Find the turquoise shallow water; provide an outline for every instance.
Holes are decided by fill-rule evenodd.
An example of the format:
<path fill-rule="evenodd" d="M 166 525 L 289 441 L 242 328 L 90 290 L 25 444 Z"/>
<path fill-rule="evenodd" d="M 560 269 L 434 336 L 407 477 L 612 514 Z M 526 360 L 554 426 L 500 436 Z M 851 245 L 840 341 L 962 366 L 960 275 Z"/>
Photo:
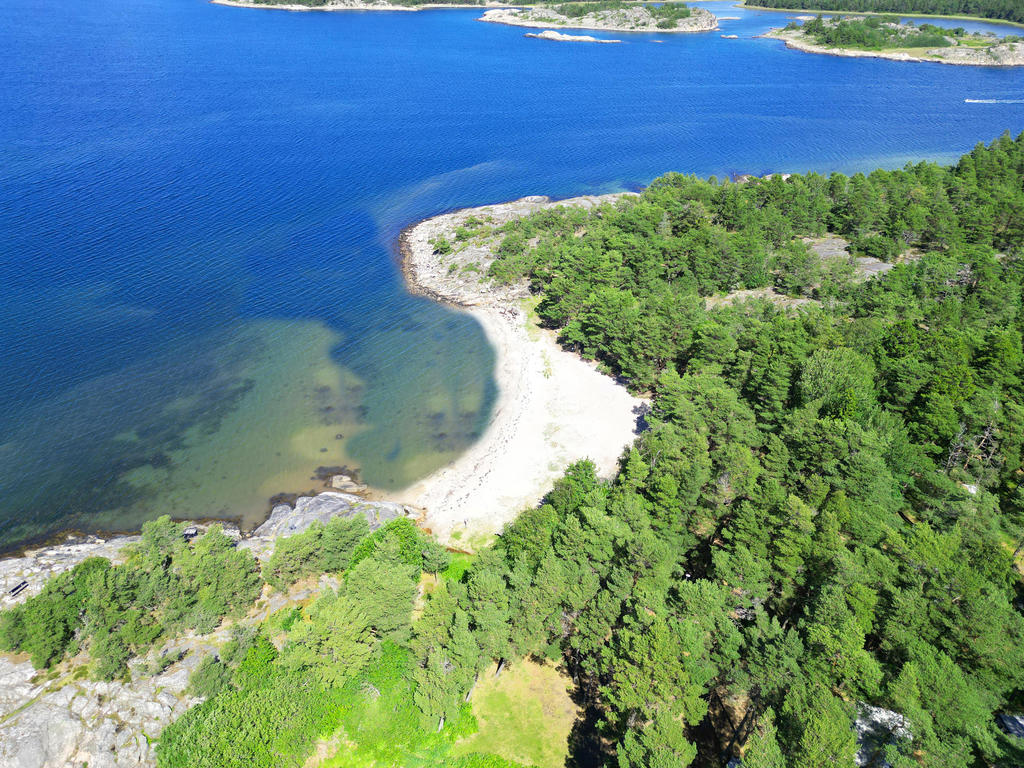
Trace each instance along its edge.
<path fill-rule="evenodd" d="M 722 176 L 740 172 L 862 170 L 920 159 L 948 160 L 1003 131 L 1024 130 L 1024 104 L 1000 102 L 1024 99 L 1024 72 L 810 56 L 753 37 L 786 16 L 708 3 L 724 20 L 722 32 L 697 35 L 625 35 L 624 45 L 560 44 L 524 38 L 522 29 L 477 23 L 475 10 L 326 14 L 232 9 L 194 0 L 10 1 L 0 10 L 0 549 L 64 528 L 126 529 L 160 513 L 259 520 L 273 495 L 317 488 L 316 467 L 349 466 L 378 488 L 399 488 L 455 457 L 481 433 L 494 400 L 493 355 L 477 325 L 466 317 L 405 292 L 396 265 L 395 241 L 403 225 L 444 210 L 540 193 L 561 196 L 636 187 L 669 169 Z"/>

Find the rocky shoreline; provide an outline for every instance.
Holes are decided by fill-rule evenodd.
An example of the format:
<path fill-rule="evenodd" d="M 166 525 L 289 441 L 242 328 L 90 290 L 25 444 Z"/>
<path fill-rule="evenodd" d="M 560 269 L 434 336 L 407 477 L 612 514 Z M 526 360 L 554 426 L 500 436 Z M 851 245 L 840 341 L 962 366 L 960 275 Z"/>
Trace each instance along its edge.
<path fill-rule="evenodd" d="M 230 637 L 229 627 L 223 626 L 209 635 L 180 635 L 131 664 L 129 681 L 93 681 L 80 674 L 87 661 L 82 659 L 65 660 L 54 672 L 38 672 L 25 657 L 0 655 L 0 765 L 16 768 L 63 768 L 67 766 L 98 768 L 147 768 L 156 764 L 153 742 L 165 726 L 201 700 L 188 693 L 189 677 L 205 656 L 216 652 Z M 315 496 L 299 497 L 293 505 L 278 504 L 264 523 L 246 536 L 231 524 L 223 524 L 225 532 L 262 561 L 270 557 L 276 539 L 300 533 L 315 523 L 341 516 L 365 515 L 372 531 L 397 517 L 419 517 L 417 512 L 396 502 L 369 501 L 351 493 L 326 491 Z M 137 534 L 109 537 L 70 535 L 66 541 L 26 551 L 20 556 L 0 560 L 0 608 L 7 608 L 38 593 L 48 578 L 70 569 L 89 557 L 105 557 L 115 562 L 123 559 L 125 548 L 141 539 Z M 277 609 L 305 600 L 328 585 L 331 577 L 322 577 L 316 585 L 299 585 L 286 595 L 264 591 L 254 610 L 239 623 L 256 624 Z M 29 585 L 13 597 L 10 589 L 26 581 Z M 209 527 L 207 523 L 196 523 L 197 531 Z"/>
<path fill-rule="evenodd" d="M 282 503 L 274 506 L 266 521 L 249 533 L 244 533 L 233 523 L 216 521 L 186 522 L 200 533 L 215 524 L 221 526 L 224 533 L 237 541 L 240 548 L 250 549 L 260 561 L 270 557 L 275 540 L 306 531 L 314 522 L 324 523 L 334 517 L 363 513 L 373 529 L 392 519 L 402 516 L 419 518 L 420 512 L 394 501 L 371 501 L 353 493 L 327 490 L 314 496 L 299 496 L 292 505 Z M 0 559 L 0 610 L 20 603 L 39 592 L 49 578 L 71 569 L 89 557 L 104 557 L 116 563 L 122 559 L 124 548 L 140 540 L 139 534 L 120 534 L 107 538 L 92 534 L 69 533 L 63 541 L 27 550 L 21 554 Z M 24 582 L 28 584 L 15 595 L 10 593 Z M 344 480 L 334 484 L 343 486 Z"/>
<path fill-rule="evenodd" d="M 697 7 L 691 8 L 689 17 L 678 20 L 675 26 L 664 28 L 658 26 L 658 19 L 644 6 L 639 5 L 625 9 L 593 12 L 580 17 L 565 16 L 551 7 L 501 8 L 486 11 L 477 21 L 532 28 L 557 29 L 563 28 L 621 32 L 687 33 L 707 32 L 718 29 L 718 19 L 707 10 Z"/>
<path fill-rule="evenodd" d="M 623 41 L 615 39 L 602 39 L 587 35 L 571 35 L 551 30 L 545 30 L 544 32 L 538 33 L 526 33 L 524 37 L 553 41 L 564 42 L 581 42 L 602 43 L 606 44 L 615 43 L 622 43 Z"/>
<path fill-rule="evenodd" d="M 584 458 L 593 460 L 602 476 L 614 475 L 622 449 L 634 439 L 637 423 L 646 405 L 596 366 L 559 347 L 553 332 L 540 329 L 529 317 L 529 291 L 526 284 L 497 285 L 485 277 L 503 236 L 493 231 L 503 223 L 550 207 L 571 206 L 590 208 L 630 196 L 632 192 L 552 201 L 545 197 L 529 197 L 503 204 L 467 209 L 428 219 L 405 229 L 400 238 L 402 270 L 410 290 L 468 312 L 479 321 L 497 354 L 495 376 L 500 391 L 487 432 L 464 454 L 444 468 L 391 497 L 424 510 L 426 527 L 446 543 L 472 544 L 475 539 L 496 533 L 524 509 L 535 506 L 568 464 Z M 471 222 L 483 222 L 481 234 L 460 242 L 458 232 Z M 457 247 L 443 256 L 434 245 L 441 239 L 457 242 Z"/>
<path fill-rule="evenodd" d="M 787 30 L 783 28 L 775 28 L 760 37 L 784 41 L 788 48 L 808 53 L 855 58 L 874 58 L 905 62 L 926 62 L 950 65 L 1000 67 L 1024 66 L 1024 42 L 1001 44 L 985 49 L 980 49 L 963 46 L 930 49 L 925 56 L 911 54 L 904 51 L 873 51 L 823 46 L 808 40 L 806 36 L 798 30 Z"/>

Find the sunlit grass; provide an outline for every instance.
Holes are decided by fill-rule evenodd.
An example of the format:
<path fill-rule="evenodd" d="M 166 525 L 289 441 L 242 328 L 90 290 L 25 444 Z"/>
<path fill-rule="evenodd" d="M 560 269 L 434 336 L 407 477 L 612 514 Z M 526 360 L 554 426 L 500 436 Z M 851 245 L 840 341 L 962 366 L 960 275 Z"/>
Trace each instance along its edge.
<path fill-rule="evenodd" d="M 457 742 L 452 749 L 452 755 L 463 755 L 473 752 L 494 754 L 516 762 L 541 768 L 563 768 L 568 752 L 568 740 L 573 724 L 577 718 L 577 708 L 569 696 L 571 681 L 551 665 L 544 665 L 525 660 L 516 663 L 495 677 L 493 667 L 484 672 L 471 698 L 472 709 L 479 728 L 477 732 Z"/>

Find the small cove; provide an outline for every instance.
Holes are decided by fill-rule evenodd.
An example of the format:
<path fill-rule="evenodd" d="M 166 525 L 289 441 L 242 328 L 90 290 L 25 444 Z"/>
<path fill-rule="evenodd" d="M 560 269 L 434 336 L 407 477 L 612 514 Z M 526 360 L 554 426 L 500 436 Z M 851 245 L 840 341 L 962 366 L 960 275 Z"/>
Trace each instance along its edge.
<path fill-rule="evenodd" d="M 16 0 L 0 10 L 6 45 L 0 51 L 0 287 L 0 549 L 64 528 L 129 529 L 161 513 L 258 521 L 272 495 L 310 490 L 317 466 L 356 466 L 363 480 L 383 490 L 403 487 L 455 458 L 483 432 L 494 400 L 493 353 L 473 320 L 406 291 L 396 266 L 395 240 L 402 227 L 437 212 L 535 194 L 562 196 L 634 188 L 671 169 L 707 175 L 784 171 L 853 172 L 925 159 L 950 161 L 976 143 L 1024 125 L 1024 72 L 809 56 L 754 37 L 786 16 L 708 3 L 724 20 L 721 32 L 680 36 L 627 35 L 624 46 L 592 46 L 525 39 L 521 29 L 477 23 L 472 9 L 393 13 L 273 13 L 213 6 L 199 0 L 147 0 L 70 6 L 51 0 Z"/>

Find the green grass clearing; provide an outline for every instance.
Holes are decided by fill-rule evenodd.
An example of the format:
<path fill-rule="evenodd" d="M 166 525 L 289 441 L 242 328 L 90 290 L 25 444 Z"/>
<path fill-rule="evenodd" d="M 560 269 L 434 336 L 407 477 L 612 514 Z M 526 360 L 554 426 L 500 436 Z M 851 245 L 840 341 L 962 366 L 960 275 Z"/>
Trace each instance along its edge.
<path fill-rule="evenodd" d="M 571 681 L 551 665 L 541 665 L 525 659 L 507 668 L 495 679 L 493 667 L 484 672 L 471 698 L 473 713 L 477 720 L 479 729 L 476 733 L 460 740 L 452 748 L 452 755 L 464 755 L 474 752 L 494 754 L 509 760 L 539 768 L 563 768 L 568 752 L 568 739 L 579 710 L 570 697 Z"/>
<path fill-rule="evenodd" d="M 473 562 L 474 556 L 469 554 L 453 552 L 451 555 L 451 560 L 447 569 L 440 574 L 441 578 L 447 581 L 452 581 L 456 582 L 460 581 Z"/>

